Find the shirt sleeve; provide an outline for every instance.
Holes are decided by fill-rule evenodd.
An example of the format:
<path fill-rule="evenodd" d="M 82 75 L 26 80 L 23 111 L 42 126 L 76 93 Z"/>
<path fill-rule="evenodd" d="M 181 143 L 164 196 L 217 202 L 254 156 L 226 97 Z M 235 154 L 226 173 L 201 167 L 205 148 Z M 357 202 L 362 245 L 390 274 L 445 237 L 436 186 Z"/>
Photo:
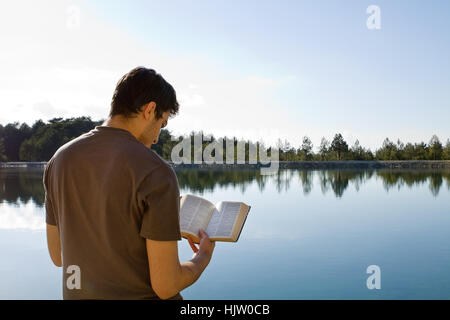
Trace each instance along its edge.
<path fill-rule="evenodd" d="M 45 202 L 46 218 L 46 222 L 47 224 L 56 226 L 57 224 L 55 214 L 49 193 L 49 178 L 51 165 L 51 161 L 49 161 L 46 165 L 44 170 L 43 181 L 44 188 L 45 194 Z"/>
<path fill-rule="evenodd" d="M 170 241 L 181 240 L 180 224 L 179 215 L 180 203 L 179 198 L 180 196 L 178 183 L 176 175 L 172 168 L 164 164 L 151 172 L 143 181 L 139 187 L 137 194 L 139 205 L 142 215 L 142 222 L 140 230 L 140 234 L 142 237 L 158 241 Z"/>

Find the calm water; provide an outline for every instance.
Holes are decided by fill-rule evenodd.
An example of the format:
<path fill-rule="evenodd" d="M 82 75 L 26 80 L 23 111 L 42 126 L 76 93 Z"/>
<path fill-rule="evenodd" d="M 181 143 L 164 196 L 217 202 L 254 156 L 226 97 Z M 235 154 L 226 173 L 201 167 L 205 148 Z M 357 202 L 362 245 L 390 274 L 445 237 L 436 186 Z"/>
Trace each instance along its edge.
<path fill-rule="evenodd" d="M 212 261 L 197 283 L 181 292 L 186 299 L 450 299 L 450 172 L 428 171 L 312 171 L 284 170 L 273 176 L 261 176 L 258 171 L 191 171 L 177 171 L 181 193 L 195 193 L 215 202 L 222 200 L 244 201 L 252 207 L 238 243 L 217 243 Z M 42 169 L 0 169 L 0 299 L 61 299 L 61 269 L 53 266 L 47 253 L 43 202 Z M 368 290 L 366 281 L 369 276 L 365 271 L 372 264 L 381 268 L 381 289 Z M 181 261 L 191 259 L 192 252 L 186 240 L 179 242 Z"/>

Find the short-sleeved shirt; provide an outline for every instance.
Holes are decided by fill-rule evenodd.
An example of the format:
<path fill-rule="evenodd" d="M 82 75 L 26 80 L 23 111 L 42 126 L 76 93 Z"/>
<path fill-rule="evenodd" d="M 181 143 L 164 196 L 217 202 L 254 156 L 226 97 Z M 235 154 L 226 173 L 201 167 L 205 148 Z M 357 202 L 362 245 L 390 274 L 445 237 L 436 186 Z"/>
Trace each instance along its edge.
<path fill-rule="evenodd" d="M 46 224 L 58 226 L 61 242 L 63 270 L 63 299 L 159 299 L 151 286 L 149 266 L 146 245 L 146 239 L 162 241 L 181 241 L 179 218 L 179 187 L 175 172 L 166 161 L 139 141 L 128 130 L 104 126 L 97 126 L 89 132 L 82 135 L 59 148 L 46 166 L 43 179 L 45 190 Z M 179 293 L 170 299 L 184 299 Z"/>

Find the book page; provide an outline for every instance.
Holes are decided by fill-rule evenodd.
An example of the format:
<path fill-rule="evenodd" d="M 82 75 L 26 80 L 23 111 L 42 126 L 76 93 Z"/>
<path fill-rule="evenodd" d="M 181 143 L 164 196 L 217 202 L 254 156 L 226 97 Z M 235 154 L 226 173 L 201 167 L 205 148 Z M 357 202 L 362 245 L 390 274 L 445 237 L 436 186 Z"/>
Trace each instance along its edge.
<path fill-rule="evenodd" d="M 241 208 L 241 203 L 237 202 L 220 202 L 217 206 L 217 210 L 214 211 L 206 231 L 210 237 L 225 238 L 231 237 L 234 226 Z"/>
<path fill-rule="evenodd" d="M 180 209 L 180 228 L 182 232 L 191 233 L 197 236 L 200 229 L 206 230 L 213 211 L 215 210 L 215 205 L 205 199 L 192 195 L 186 195 L 181 198 Z"/>

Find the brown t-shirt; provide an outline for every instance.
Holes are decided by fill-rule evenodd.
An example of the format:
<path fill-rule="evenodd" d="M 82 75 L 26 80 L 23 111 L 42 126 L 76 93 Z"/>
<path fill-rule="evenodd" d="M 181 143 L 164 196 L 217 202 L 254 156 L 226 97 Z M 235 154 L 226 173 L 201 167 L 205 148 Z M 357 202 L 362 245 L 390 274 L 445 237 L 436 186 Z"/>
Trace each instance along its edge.
<path fill-rule="evenodd" d="M 159 156 L 140 142 L 127 130 L 103 126 L 98 126 L 89 132 L 82 135 L 61 147 L 46 165 L 44 175 L 46 218 L 47 224 L 58 226 L 60 234 L 63 264 L 63 299 L 159 299 L 151 286 L 146 244 L 146 238 L 161 241 L 181 241 L 179 218 L 179 186 L 174 170 Z M 179 293 L 170 299 L 183 299 Z M 76 272 L 77 267 L 80 273 L 78 278 Z"/>

